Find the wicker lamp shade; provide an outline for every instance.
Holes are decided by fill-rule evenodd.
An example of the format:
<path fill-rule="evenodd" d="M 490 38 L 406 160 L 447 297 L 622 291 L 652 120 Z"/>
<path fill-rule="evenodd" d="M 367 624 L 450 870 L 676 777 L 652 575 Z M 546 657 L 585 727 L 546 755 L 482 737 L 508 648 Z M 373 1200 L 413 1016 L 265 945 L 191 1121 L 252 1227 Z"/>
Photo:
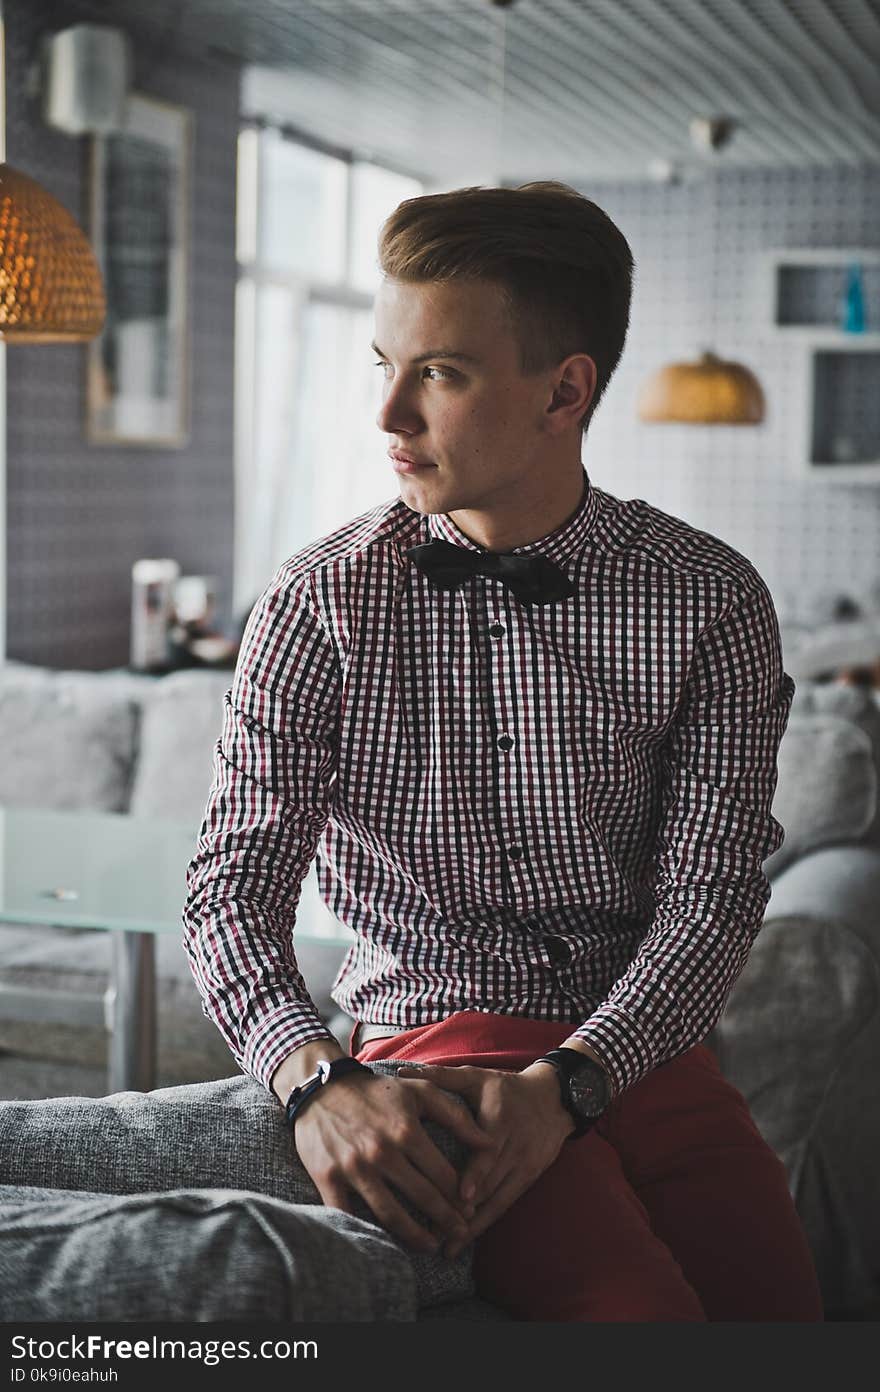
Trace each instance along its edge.
<path fill-rule="evenodd" d="M 86 236 L 68 211 L 32 179 L 6 164 L 0 164 L 0 335 L 7 343 L 30 342 L 71 342 L 91 339 L 101 331 L 106 309 L 101 274 Z"/>
<path fill-rule="evenodd" d="M 673 363 L 662 368 L 645 384 L 639 396 L 638 412 L 640 419 L 646 422 L 727 425 L 755 425 L 763 421 L 765 412 L 764 395 L 758 380 L 748 368 L 737 362 L 723 360 L 713 353 L 705 351 L 696 363 Z"/>

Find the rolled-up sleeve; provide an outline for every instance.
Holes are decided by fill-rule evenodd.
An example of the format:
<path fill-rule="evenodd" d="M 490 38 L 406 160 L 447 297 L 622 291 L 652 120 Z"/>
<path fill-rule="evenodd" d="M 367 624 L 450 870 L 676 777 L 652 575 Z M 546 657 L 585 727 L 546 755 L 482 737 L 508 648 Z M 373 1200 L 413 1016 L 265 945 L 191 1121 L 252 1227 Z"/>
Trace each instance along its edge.
<path fill-rule="evenodd" d="M 301 889 L 330 811 L 337 761 L 340 682 L 338 654 L 318 610 L 309 574 L 289 575 L 282 569 L 254 607 L 245 632 L 231 690 L 226 695 L 223 729 L 215 749 L 213 782 L 196 851 L 187 873 L 188 894 L 183 912 L 184 942 L 206 1015 L 218 1026 L 240 1067 L 268 1088 L 277 1066 L 297 1047 L 314 1040 L 332 1038 L 311 999 L 296 962 L 292 939 Z"/>
<path fill-rule="evenodd" d="M 697 645 L 679 713 L 666 749 L 662 822 L 657 844 L 654 915 L 649 929 L 629 967 L 599 1007 L 574 1034 L 593 1047 L 611 1072 L 615 1096 L 650 1071 L 701 1041 L 717 1022 L 760 928 L 771 890 L 761 864 L 782 843 L 785 833 L 770 811 L 777 780 L 777 750 L 787 724 L 795 687 L 784 671 L 777 619 L 769 591 L 760 583 L 704 631 Z"/>

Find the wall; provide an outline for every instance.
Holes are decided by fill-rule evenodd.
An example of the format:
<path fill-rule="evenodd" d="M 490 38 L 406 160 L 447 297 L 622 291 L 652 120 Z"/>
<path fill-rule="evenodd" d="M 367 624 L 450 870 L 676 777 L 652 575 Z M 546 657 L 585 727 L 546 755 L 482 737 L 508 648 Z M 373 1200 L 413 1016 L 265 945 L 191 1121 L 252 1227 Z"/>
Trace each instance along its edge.
<path fill-rule="evenodd" d="M 880 235 L 880 167 L 719 174 L 717 179 L 677 186 L 597 184 L 583 186 L 618 221 L 633 245 L 637 268 L 631 332 L 623 361 L 591 428 L 584 458 L 594 482 L 622 496 L 639 496 L 722 537 L 751 557 L 765 576 L 784 620 L 820 614 L 840 592 L 865 597 L 880 580 L 880 487 L 819 484 L 797 474 L 803 433 L 802 367 L 796 343 L 772 335 L 758 277 L 762 250 L 789 247 L 877 246 Z M 192 200 L 193 429 L 191 445 L 181 452 L 87 447 L 82 432 L 85 350 L 80 347 L 29 347 L 8 351 L 9 656 L 61 665 L 102 666 L 127 660 L 130 565 L 140 555 L 171 554 L 187 571 L 217 574 L 229 601 L 233 552 L 233 418 L 234 155 L 238 96 L 237 74 L 229 67 L 174 58 L 172 32 L 159 51 L 154 40 L 136 45 L 136 88 L 189 105 L 195 112 L 196 177 Z M 107 9 L 75 1 L 7 0 L 9 95 L 8 159 L 45 183 L 70 208 L 85 218 L 87 143 L 45 128 L 24 93 L 24 74 L 38 33 L 88 17 L 107 19 Z M 666 361 L 693 357 L 705 345 L 750 364 L 764 385 L 769 415 L 761 428 L 642 426 L 635 417 L 638 388 L 649 373 Z"/>
<path fill-rule="evenodd" d="M 160 44 L 134 36 L 134 90 L 188 106 L 194 115 L 190 274 L 192 415 L 190 444 L 181 450 L 89 446 L 83 436 L 86 346 L 27 345 L 7 350 L 8 475 L 7 657 L 50 665 L 93 668 L 125 664 L 129 655 L 130 575 L 132 562 L 142 556 L 172 556 L 185 572 L 218 576 L 222 617 L 227 618 L 232 586 L 234 499 L 233 435 L 234 209 L 239 76 L 232 66 L 176 58 L 170 39 Z M 42 124 L 36 103 L 25 94 L 26 73 L 39 35 L 86 19 L 108 22 L 107 8 L 69 0 L 6 0 L 7 56 L 7 155 L 9 162 L 38 180 L 87 226 L 88 137 L 71 137 Z"/>
<path fill-rule="evenodd" d="M 594 419 L 583 458 L 593 482 L 623 497 L 640 497 L 722 538 L 749 556 L 767 581 L 784 622 L 823 616 L 835 593 L 849 593 L 863 600 L 880 580 L 880 485 L 834 485 L 797 476 L 803 436 L 802 362 L 797 342 L 773 335 L 760 277 L 762 251 L 788 247 L 877 247 L 880 243 L 880 167 L 718 174 L 717 178 L 680 186 L 586 184 L 582 190 L 608 211 L 630 240 L 637 266 L 630 336 L 623 360 Z M 706 346 L 750 366 L 764 386 L 768 410 L 760 427 L 704 427 L 640 424 L 635 411 L 641 383 L 662 363 L 693 358 Z M 880 330 L 880 303 L 874 301 L 868 328 Z"/>

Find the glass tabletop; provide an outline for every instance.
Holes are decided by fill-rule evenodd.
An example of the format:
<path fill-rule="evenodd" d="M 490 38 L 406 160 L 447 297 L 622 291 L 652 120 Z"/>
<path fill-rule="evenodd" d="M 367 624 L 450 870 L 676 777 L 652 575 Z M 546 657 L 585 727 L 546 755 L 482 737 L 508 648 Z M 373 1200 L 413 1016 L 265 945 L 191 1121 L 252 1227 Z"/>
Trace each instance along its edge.
<path fill-rule="evenodd" d="M 0 807 L 0 921 L 45 926 L 180 934 L 182 909 L 186 898 L 186 870 L 195 849 L 199 828 L 193 824 L 110 813 L 8 809 Z M 354 934 L 332 916 L 318 896 L 316 882 L 310 873 L 298 907 L 296 937 L 301 940 L 350 944 Z"/>

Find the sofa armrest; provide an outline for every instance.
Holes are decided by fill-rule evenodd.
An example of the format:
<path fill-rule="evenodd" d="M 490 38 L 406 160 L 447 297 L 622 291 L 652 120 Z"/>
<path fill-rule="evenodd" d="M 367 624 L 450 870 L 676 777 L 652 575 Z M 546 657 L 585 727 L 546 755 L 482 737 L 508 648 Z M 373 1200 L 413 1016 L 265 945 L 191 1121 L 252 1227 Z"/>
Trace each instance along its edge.
<path fill-rule="evenodd" d="M 854 844 L 839 844 L 812 851 L 787 868 L 773 884 L 771 898 L 765 913 L 764 924 L 781 919 L 821 920 L 844 924 L 880 953 L 880 851 L 876 847 Z"/>
<path fill-rule="evenodd" d="M 790 1186 L 815 1259 L 826 1311 L 843 1316 L 871 1307 L 880 1289 L 880 1195 L 876 1183 L 876 1157 L 880 1152 L 880 1084 L 876 1062 L 880 1049 L 880 852 L 867 846 L 842 845 L 814 851 L 785 870 L 774 885 L 764 922 L 715 1032 L 714 1044 L 723 1073 L 741 1091 L 762 1134 L 786 1166 Z"/>
<path fill-rule="evenodd" d="M 795 1152 L 810 1133 L 830 1080 L 852 1047 L 879 1016 L 880 989 L 880 853 L 870 847 L 846 846 L 824 848 L 805 857 L 780 875 L 749 958 L 715 1030 L 713 1042 L 724 1074 L 742 1091 L 763 1134 L 792 1168 Z"/>
<path fill-rule="evenodd" d="M 321 1204 L 318 1192 L 296 1153 L 279 1105 L 252 1079 L 241 1075 L 218 1081 L 167 1088 L 148 1093 L 125 1092 L 98 1099 L 80 1097 L 0 1103 L 0 1185 L 97 1192 L 104 1195 L 129 1195 L 181 1189 L 246 1191 L 296 1204 Z M 419 1306 L 466 1300 L 474 1295 L 471 1247 L 452 1262 L 438 1253 L 408 1253 L 414 1271 Z M 424 1126 L 443 1153 L 458 1167 L 464 1160 L 465 1148 L 451 1132 L 426 1118 Z M 368 1065 L 375 1073 L 393 1075 L 399 1065 L 390 1060 Z M 356 1217 L 376 1223 L 368 1208 L 359 1202 Z"/>

